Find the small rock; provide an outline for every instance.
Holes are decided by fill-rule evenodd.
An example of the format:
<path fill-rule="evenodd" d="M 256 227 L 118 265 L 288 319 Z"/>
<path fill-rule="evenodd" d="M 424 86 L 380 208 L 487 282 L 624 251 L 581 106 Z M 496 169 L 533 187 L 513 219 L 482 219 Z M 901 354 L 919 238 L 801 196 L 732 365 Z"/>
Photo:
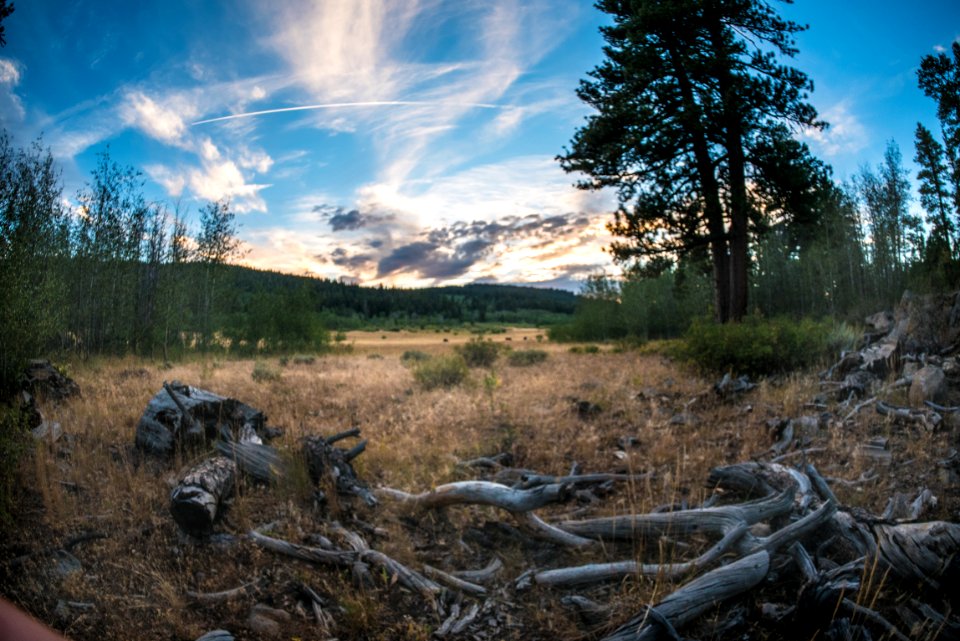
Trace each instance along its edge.
<path fill-rule="evenodd" d="M 946 392 L 946 378 L 942 369 L 933 365 L 927 365 L 919 370 L 914 374 L 908 396 L 911 407 L 923 407 L 924 401 L 941 402 Z"/>
<path fill-rule="evenodd" d="M 82 563 L 73 555 L 65 550 L 61 549 L 54 552 L 50 558 L 49 573 L 56 579 L 62 580 L 76 573 L 82 572 Z"/>
<path fill-rule="evenodd" d="M 280 625 L 276 621 L 259 614 L 251 613 L 247 621 L 247 628 L 261 636 L 272 637 L 277 637 L 280 633 Z"/>

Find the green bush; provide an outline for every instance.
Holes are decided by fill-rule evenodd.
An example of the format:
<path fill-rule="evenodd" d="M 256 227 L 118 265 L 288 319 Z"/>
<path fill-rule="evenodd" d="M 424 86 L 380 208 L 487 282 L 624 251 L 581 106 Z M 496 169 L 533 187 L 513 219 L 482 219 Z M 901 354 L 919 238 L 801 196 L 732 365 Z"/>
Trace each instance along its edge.
<path fill-rule="evenodd" d="M 0 459 L 3 463 L 0 467 L 0 526 L 5 526 L 11 523 L 15 516 L 14 511 L 16 504 L 17 482 L 17 472 L 20 459 L 28 450 L 31 443 L 28 433 L 28 415 L 15 404 L 0 403 Z"/>
<path fill-rule="evenodd" d="M 514 366 L 530 366 L 544 362 L 548 355 L 546 351 L 535 349 L 529 349 L 527 350 L 519 350 L 511 352 L 507 357 L 509 365 Z"/>
<path fill-rule="evenodd" d="M 797 321 L 786 318 L 765 319 L 751 316 L 738 323 L 719 324 L 706 321 L 695 321 L 691 326 L 678 350 L 679 354 L 695 363 L 704 370 L 714 373 L 731 372 L 737 375 L 761 376 L 784 373 L 816 364 L 828 355 L 832 323 L 805 319 Z"/>
<path fill-rule="evenodd" d="M 469 367 L 491 367 L 496 360 L 499 354 L 500 347 L 496 344 L 490 341 L 486 341 L 480 338 L 470 340 L 466 343 L 455 348 L 458 353 Z"/>
<path fill-rule="evenodd" d="M 267 363 L 263 361 L 257 361 L 255 364 L 251 375 L 253 380 L 258 383 L 270 381 L 277 381 L 281 379 L 281 375 L 280 371 L 272 367 Z"/>
<path fill-rule="evenodd" d="M 422 351 L 416 350 L 407 350 L 402 355 L 400 360 L 405 365 L 410 365 L 424 362 L 430 359 L 430 355 Z"/>
<path fill-rule="evenodd" d="M 449 355 L 431 358 L 417 365 L 413 372 L 416 382 L 424 389 L 449 388 L 457 385 L 465 381 L 468 375 L 468 367 L 462 356 L 456 355 Z"/>

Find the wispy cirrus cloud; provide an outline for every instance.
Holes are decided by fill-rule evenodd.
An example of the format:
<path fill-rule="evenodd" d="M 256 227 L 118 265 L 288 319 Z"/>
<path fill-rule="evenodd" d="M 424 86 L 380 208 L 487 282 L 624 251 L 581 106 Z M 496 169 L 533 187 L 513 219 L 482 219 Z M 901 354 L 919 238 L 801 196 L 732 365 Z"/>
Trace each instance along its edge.
<path fill-rule="evenodd" d="M 15 60 L 0 58 L 0 125 L 6 127 L 22 121 L 25 115 L 25 111 L 21 99 L 14 91 L 20 82 L 21 76 L 20 64 Z"/>
<path fill-rule="evenodd" d="M 209 136 L 201 135 L 190 129 L 186 121 L 199 114 L 199 106 L 189 93 L 175 92 L 162 98 L 153 97 L 140 90 L 130 90 L 118 109 L 126 125 L 139 130 L 152 139 L 194 154 L 199 164 L 172 166 L 161 164 L 150 164 L 145 169 L 148 175 L 167 190 L 171 196 L 180 197 L 188 187 L 193 196 L 208 200 L 231 199 L 234 209 L 240 213 L 267 210 L 267 205 L 259 192 L 269 185 L 252 182 L 250 177 L 268 172 L 274 161 L 264 151 L 250 148 L 242 144 L 227 151 L 220 148 Z"/>
<path fill-rule="evenodd" d="M 828 158 L 832 158 L 843 155 L 853 155 L 866 148 L 869 143 L 869 135 L 866 128 L 856 114 L 853 101 L 849 99 L 844 99 L 826 108 L 819 116 L 830 124 L 825 130 L 805 129 L 801 132 L 801 137 L 809 141 L 814 147 L 818 151 Z"/>

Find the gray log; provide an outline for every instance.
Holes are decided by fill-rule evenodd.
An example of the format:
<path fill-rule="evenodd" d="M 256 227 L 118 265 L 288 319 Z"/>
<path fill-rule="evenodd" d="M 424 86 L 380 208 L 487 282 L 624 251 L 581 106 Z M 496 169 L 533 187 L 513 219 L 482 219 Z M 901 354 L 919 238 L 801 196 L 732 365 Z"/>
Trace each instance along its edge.
<path fill-rule="evenodd" d="M 401 500 L 419 508 L 432 508 L 460 504 L 475 504 L 499 507 L 510 512 L 522 512 L 536 509 L 564 499 L 567 493 L 566 486 L 555 484 L 544 485 L 528 490 L 515 489 L 501 484 L 485 481 L 465 481 L 441 485 L 433 490 L 416 495 L 388 488 L 379 488 L 376 494 Z"/>
<path fill-rule="evenodd" d="M 687 583 L 654 606 L 657 612 L 675 628 L 681 628 L 722 602 L 746 592 L 761 582 L 768 573 L 770 562 L 769 553 L 761 551 L 707 573 Z M 652 623 L 648 617 L 648 612 L 644 611 L 633 617 L 604 639 L 604 641 L 652 641 L 659 636 L 661 627 Z"/>
<path fill-rule="evenodd" d="M 170 512 L 176 522 L 184 532 L 193 536 L 203 537 L 211 533 L 214 525 L 222 514 L 225 500 L 231 497 L 234 491 L 236 479 L 236 463 L 224 457 L 215 457 L 206 460 L 191 469 L 170 494 Z"/>
<path fill-rule="evenodd" d="M 578 521 L 565 521 L 554 525 L 570 533 L 583 537 L 608 540 L 632 540 L 638 537 L 658 537 L 665 534 L 700 533 L 722 536 L 743 523 L 749 525 L 789 513 L 793 507 L 794 491 L 789 489 L 774 497 L 734 505 L 660 513 L 608 517 Z"/>

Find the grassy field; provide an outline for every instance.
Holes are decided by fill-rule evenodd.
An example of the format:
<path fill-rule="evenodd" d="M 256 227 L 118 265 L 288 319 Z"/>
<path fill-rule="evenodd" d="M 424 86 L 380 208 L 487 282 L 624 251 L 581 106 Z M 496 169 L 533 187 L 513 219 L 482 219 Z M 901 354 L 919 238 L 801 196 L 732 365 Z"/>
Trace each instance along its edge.
<path fill-rule="evenodd" d="M 9 560 L 50 547 L 61 547 L 80 534 L 104 535 L 72 547 L 83 567 L 62 577 L 51 571 L 50 557 L 36 554 L 3 577 L 2 594 L 74 639 L 193 639 L 212 629 L 226 628 L 242 639 L 259 638 L 246 627 L 252 604 L 263 602 L 290 614 L 277 639 L 428 639 L 441 622 L 419 598 L 392 585 L 389 577 L 377 577 L 375 586 L 357 587 L 349 574 L 269 554 L 244 541 L 200 545 L 184 540 L 168 514 L 168 496 L 181 474 L 205 455 L 167 463 L 143 459 L 132 447 L 137 419 L 164 381 L 177 380 L 241 400 L 267 413 L 269 424 L 285 428 L 278 447 L 293 452 L 301 436 L 360 427 L 370 444 L 355 466 L 367 484 L 420 492 L 446 482 L 475 478 L 476 472 L 457 465 L 462 460 L 508 452 L 515 467 L 565 475 L 576 462 L 584 471 L 649 473 L 645 481 L 623 484 L 596 505 L 562 505 L 539 511 L 546 520 L 576 510 L 589 516 L 642 512 L 682 500 L 695 505 L 705 497 L 704 481 L 711 467 L 771 456 L 768 420 L 816 413 L 805 405 L 817 391 L 815 377 L 799 377 L 762 385 L 738 402 L 720 402 L 708 381 L 657 355 L 632 352 L 571 353 L 567 347 L 538 343 L 535 329 L 519 329 L 492 336 L 493 341 L 518 348 L 539 347 L 549 352 L 544 363 L 512 368 L 502 356 L 492 371 L 473 369 L 467 382 L 451 389 L 421 390 L 400 355 L 413 349 L 441 355 L 473 336 L 467 332 L 352 332 L 346 337 L 352 352 L 317 357 L 315 362 L 283 365 L 274 357 L 265 363 L 278 377 L 257 383 L 252 377 L 255 361 L 208 359 L 168 366 L 131 360 L 95 361 L 73 367 L 83 396 L 44 410 L 48 417 L 61 423 L 67 436 L 55 444 L 41 443 L 22 463 L 17 513 L 4 530 L 0 561 L 9 568 Z M 368 536 L 372 546 L 417 569 L 425 563 L 448 570 L 480 568 L 496 553 L 506 562 L 498 595 L 512 616 L 503 638 L 580 639 L 585 632 L 559 602 L 564 593 L 538 590 L 515 594 L 509 586 L 525 570 L 605 558 L 665 559 L 682 552 L 663 541 L 637 542 L 623 549 L 577 554 L 500 535 L 497 524 L 510 518 L 492 507 L 456 507 L 415 515 L 388 501 L 375 509 L 343 505 L 317 509 L 305 484 L 293 481 L 272 488 L 243 486 L 220 529 L 235 536 L 273 522 L 272 535 L 299 543 L 327 529 L 328 520 L 356 517 L 380 529 Z M 825 427 L 806 434 L 808 447 L 823 448 L 808 457 L 825 475 L 854 481 L 870 468 L 880 475 L 875 482 L 834 488 L 841 501 L 880 514 L 891 493 L 928 487 L 941 499 L 933 518 L 955 515 L 959 502 L 936 466 L 948 449 L 949 432 L 931 434 L 893 425 L 866 409 L 854 425 Z M 671 587 L 666 581 L 645 579 L 594 589 L 591 598 L 614 606 L 613 624 L 630 616 Z M 298 601 L 296 587 L 303 582 L 336 604 L 334 629 L 324 634 Z M 198 604 L 186 592 L 216 592 L 254 582 L 253 593 L 215 606 Z M 858 454 L 858 445 L 873 435 L 890 439 L 891 463 L 883 466 Z M 588 417 L 575 410 L 582 401 L 597 407 Z M 633 437 L 634 445 L 622 451 L 617 444 L 622 437 Z M 687 557 L 710 542 L 693 540 Z M 491 550 L 475 532 L 497 541 Z"/>

